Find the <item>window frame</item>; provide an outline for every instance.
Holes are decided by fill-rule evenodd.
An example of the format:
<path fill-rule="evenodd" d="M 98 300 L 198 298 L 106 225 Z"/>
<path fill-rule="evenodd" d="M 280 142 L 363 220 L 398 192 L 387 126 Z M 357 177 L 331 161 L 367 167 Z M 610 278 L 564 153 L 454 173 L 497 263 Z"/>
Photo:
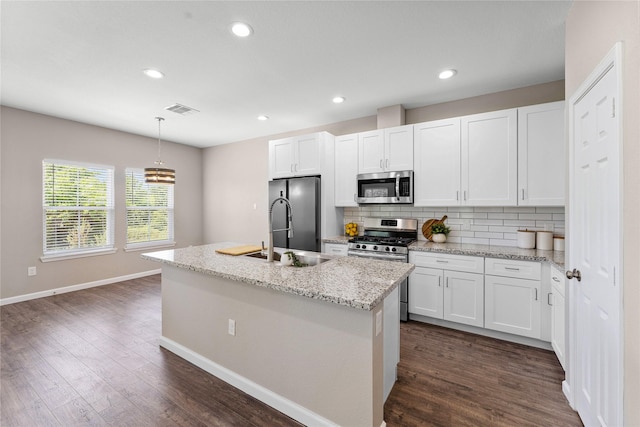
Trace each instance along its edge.
<path fill-rule="evenodd" d="M 41 178 L 42 192 L 42 234 L 43 238 L 42 247 L 43 254 L 40 260 L 46 262 L 85 257 L 109 254 L 117 252 L 115 245 L 115 203 L 114 199 L 115 187 L 115 166 L 67 160 L 55 159 L 42 159 L 42 174 Z M 59 166 L 66 166 L 82 169 L 96 170 L 106 175 L 105 206 L 73 205 L 48 206 L 46 198 L 47 172 L 48 165 Z M 106 216 L 105 227 L 106 243 L 101 246 L 92 246 L 81 248 L 55 249 L 47 249 L 48 241 L 47 213 L 63 210 L 80 212 L 85 211 L 104 211 Z M 75 188 L 79 188 L 79 181 L 74 181 Z"/>
<path fill-rule="evenodd" d="M 171 247 L 176 245 L 175 240 L 175 186 L 167 184 L 149 184 L 144 181 L 144 168 L 127 167 L 125 170 L 125 234 L 125 251 L 138 251 L 153 248 Z M 167 220 L 168 234 L 167 239 L 157 240 L 151 240 L 135 242 L 129 242 L 129 212 L 136 210 L 166 210 L 168 215 Z M 130 188 L 127 183 L 128 179 L 131 174 L 135 174 L 135 179 L 140 180 L 145 189 L 149 186 L 168 188 L 166 189 L 171 193 L 167 195 L 167 206 L 145 206 L 129 207 Z"/>

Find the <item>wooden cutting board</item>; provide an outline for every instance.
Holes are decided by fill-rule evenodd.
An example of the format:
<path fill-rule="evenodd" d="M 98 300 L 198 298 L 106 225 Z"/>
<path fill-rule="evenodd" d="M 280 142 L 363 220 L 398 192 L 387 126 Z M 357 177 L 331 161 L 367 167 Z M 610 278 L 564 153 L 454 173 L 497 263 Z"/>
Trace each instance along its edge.
<path fill-rule="evenodd" d="M 448 218 L 446 214 L 440 220 L 436 219 L 430 219 L 426 221 L 425 222 L 422 227 L 422 232 L 425 237 L 427 240 L 431 240 L 432 233 L 431 230 L 432 225 L 436 224 L 437 223 L 444 223 L 444 221 Z"/>
<path fill-rule="evenodd" d="M 260 251 L 262 249 L 260 246 L 252 245 L 242 245 L 244 246 L 239 246 L 228 248 L 220 249 L 216 250 L 217 253 L 236 256 Z"/>

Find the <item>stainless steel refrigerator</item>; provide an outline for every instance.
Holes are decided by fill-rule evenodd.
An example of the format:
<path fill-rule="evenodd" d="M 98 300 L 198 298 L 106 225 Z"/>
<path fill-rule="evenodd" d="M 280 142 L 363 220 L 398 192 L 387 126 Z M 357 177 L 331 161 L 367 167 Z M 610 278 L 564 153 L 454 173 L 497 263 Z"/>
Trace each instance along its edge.
<path fill-rule="evenodd" d="M 273 232 L 274 247 L 278 247 L 319 252 L 321 251 L 320 208 L 320 177 L 303 177 L 301 178 L 278 179 L 269 182 L 269 207 L 277 197 L 286 197 L 290 202 L 292 210 L 293 235 L 290 239 L 286 231 Z M 273 206 L 273 229 L 283 229 L 289 227 L 285 202 L 279 201 Z"/>

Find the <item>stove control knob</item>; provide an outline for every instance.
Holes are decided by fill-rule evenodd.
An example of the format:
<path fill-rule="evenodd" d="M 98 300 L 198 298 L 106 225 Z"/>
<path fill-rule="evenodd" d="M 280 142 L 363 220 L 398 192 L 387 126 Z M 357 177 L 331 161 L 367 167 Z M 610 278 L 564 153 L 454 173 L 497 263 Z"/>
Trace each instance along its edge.
<path fill-rule="evenodd" d="M 356 248 L 359 249 L 360 249 L 361 245 L 360 247 L 360 244 L 356 244 Z"/>
<path fill-rule="evenodd" d="M 362 245 L 361 249 L 362 247 L 362 249 L 366 249 L 366 245 Z"/>
<path fill-rule="evenodd" d="M 397 249 L 395 247 L 391 249 L 392 252 L 396 252 Z"/>
<path fill-rule="evenodd" d="M 373 249 L 374 250 L 378 250 L 378 246 L 374 246 Z"/>
<path fill-rule="evenodd" d="M 386 250 L 387 252 L 391 250 L 390 249 L 388 246 L 385 248 L 385 252 Z"/>

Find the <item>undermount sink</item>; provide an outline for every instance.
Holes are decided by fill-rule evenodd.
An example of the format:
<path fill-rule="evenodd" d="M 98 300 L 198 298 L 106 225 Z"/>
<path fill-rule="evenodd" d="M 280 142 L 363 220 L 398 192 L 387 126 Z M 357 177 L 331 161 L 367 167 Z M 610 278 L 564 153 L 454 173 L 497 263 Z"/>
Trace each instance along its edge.
<path fill-rule="evenodd" d="M 254 252 L 256 253 L 251 253 L 244 256 L 255 258 L 267 260 L 267 255 L 260 252 Z M 274 252 L 274 261 L 280 261 L 281 256 L 280 253 Z"/>
<path fill-rule="evenodd" d="M 313 252 L 305 251 L 292 251 L 303 266 L 313 266 L 321 264 L 335 258 L 335 256 Z M 266 260 L 267 259 L 267 255 L 260 252 L 257 252 L 244 255 L 248 257 Z M 279 262 L 282 256 L 280 252 L 274 251 L 274 262 Z"/>

